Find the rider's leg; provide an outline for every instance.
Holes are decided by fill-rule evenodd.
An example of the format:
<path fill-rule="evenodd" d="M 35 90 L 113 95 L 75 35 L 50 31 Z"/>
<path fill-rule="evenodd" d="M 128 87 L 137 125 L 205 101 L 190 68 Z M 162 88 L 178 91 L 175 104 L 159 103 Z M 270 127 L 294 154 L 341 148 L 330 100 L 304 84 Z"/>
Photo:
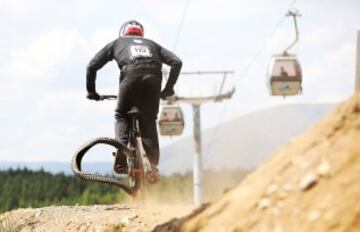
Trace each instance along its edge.
<path fill-rule="evenodd" d="M 115 115 L 115 139 L 126 146 L 128 142 L 128 136 L 129 124 L 127 116 L 125 116 L 120 113 L 116 112 Z"/>
<path fill-rule="evenodd" d="M 161 87 L 161 83 L 162 77 L 160 72 L 155 74 L 148 74 L 143 76 L 141 88 L 141 97 L 138 101 L 139 108 L 142 113 L 140 119 L 140 125 L 144 148 L 148 156 L 151 163 L 157 166 L 159 162 L 159 146 L 157 129 L 156 124 L 156 120 L 159 109 L 160 93 Z"/>
<path fill-rule="evenodd" d="M 119 142 L 127 146 L 129 137 L 128 135 L 129 129 L 129 119 L 127 113 L 130 107 L 131 87 L 127 81 L 128 80 L 123 80 L 120 82 L 118 98 L 115 114 L 115 139 Z M 115 172 L 120 173 L 127 173 L 127 160 L 126 155 L 118 150 L 115 157 L 115 161 L 114 168 Z"/>
<path fill-rule="evenodd" d="M 129 108 L 126 103 L 123 102 L 125 101 L 122 97 L 121 91 L 118 96 L 118 102 L 117 107 L 115 111 L 115 136 L 116 140 L 122 143 L 126 146 L 128 142 L 129 121 L 128 119 L 127 112 Z"/>
<path fill-rule="evenodd" d="M 159 73 L 144 75 L 142 80 L 141 91 L 141 98 L 138 102 L 139 107 L 142 112 L 140 119 L 141 134 L 145 151 L 147 155 L 152 166 L 152 172 L 147 173 L 148 181 L 152 183 L 158 182 L 160 179 L 160 177 L 157 166 L 159 163 L 159 146 L 157 129 L 156 124 L 156 120 L 159 109 L 160 94 L 161 88 L 161 84 L 162 76 L 160 71 Z"/>
<path fill-rule="evenodd" d="M 156 118 L 148 118 L 146 116 L 142 117 L 141 117 L 140 121 L 141 135 L 145 151 L 149 159 L 150 163 L 156 166 L 159 164 L 159 146 L 157 129 L 156 124 Z"/>
<path fill-rule="evenodd" d="M 115 117 L 115 139 L 126 146 L 128 142 L 128 129 L 129 127 L 127 118 L 116 112 Z M 119 149 L 116 153 L 115 157 L 114 170 L 116 173 L 123 174 L 127 173 L 127 158 L 125 154 L 123 154 Z"/>
<path fill-rule="evenodd" d="M 127 146 L 128 140 L 129 122 L 129 118 L 127 114 L 131 107 L 133 102 L 132 100 L 133 96 L 135 82 L 136 78 L 132 77 L 134 76 L 122 74 L 122 79 L 119 86 L 119 90 L 116 109 L 115 110 L 115 136 L 117 140 Z"/>
<path fill-rule="evenodd" d="M 157 167 L 159 163 L 159 146 L 157 129 L 156 124 L 156 119 L 155 117 L 151 118 L 141 117 L 140 122 L 140 127 L 142 128 L 141 135 L 144 148 L 148 158 L 151 164 L 152 168 L 151 172 L 147 172 L 147 178 L 150 183 L 155 183 L 159 181 L 160 179 L 159 171 Z"/>
<path fill-rule="evenodd" d="M 153 117 L 156 119 L 157 115 L 159 111 L 160 96 L 161 88 L 162 76 L 158 74 L 147 74 L 149 75 L 144 75 L 141 85 L 141 95 L 139 100 L 138 98 L 138 105 L 140 109 L 141 112 L 149 117 Z"/>

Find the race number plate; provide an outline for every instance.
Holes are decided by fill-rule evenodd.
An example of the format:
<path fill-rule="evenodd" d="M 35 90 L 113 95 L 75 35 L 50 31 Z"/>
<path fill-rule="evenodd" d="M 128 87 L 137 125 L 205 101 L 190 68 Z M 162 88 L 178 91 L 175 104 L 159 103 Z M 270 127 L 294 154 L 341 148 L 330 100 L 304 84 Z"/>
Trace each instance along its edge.
<path fill-rule="evenodd" d="M 133 58 L 145 58 L 152 57 L 152 55 L 148 47 L 140 45 L 135 45 L 130 48 L 131 56 Z"/>

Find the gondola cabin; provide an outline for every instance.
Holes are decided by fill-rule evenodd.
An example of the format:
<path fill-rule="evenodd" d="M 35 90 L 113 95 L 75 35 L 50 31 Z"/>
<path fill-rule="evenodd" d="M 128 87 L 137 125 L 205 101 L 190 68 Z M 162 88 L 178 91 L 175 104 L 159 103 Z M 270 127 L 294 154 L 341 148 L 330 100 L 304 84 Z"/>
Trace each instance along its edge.
<path fill-rule="evenodd" d="M 269 70 L 269 82 L 271 94 L 277 96 L 289 96 L 294 95 L 301 94 L 302 90 L 302 72 L 300 64 L 298 60 L 295 55 L 291 55 L 284 53 L 286 54 L 274 56 L 270 65 Z"/>
<path fill-rule="evenodd" d="M 158 121 L 160 130 L 160 134 L 166 136 L 172 136 L 181 135 L 183 131 L 184 127 L 184 118 L 183 113 L 180 107 L 174 104 L 170 104 L 172 105 L 163 105 L 163 106 L 160 113 L 159 119 Z"/>

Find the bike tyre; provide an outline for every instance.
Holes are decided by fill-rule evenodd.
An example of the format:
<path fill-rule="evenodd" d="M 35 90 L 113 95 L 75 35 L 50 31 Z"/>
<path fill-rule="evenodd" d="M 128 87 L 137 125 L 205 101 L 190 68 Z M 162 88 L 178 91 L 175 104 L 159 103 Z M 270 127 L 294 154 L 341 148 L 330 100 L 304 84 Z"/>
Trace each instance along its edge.
<path fill-rule="evenodd" d="M 144 152 L 145 152 L 142 142 L 141 137 L 140 139 L 136 141 L 136 157 L 137 167 L 139 168 L 139 172 L 135 172 L 135 177 L 137 185 L 137 198 L 139 198 L 141 200 L 145 200 L 147 191 L 147 183 L 145 167 L 143 161 L 141 153 Z"/>
<path fill-rule="evenodd" d="M 121 188 L 126 192 L 131 195 L 136 194 L 136 189 L 131 188 L 122 183 L 119 179 L 109 176 L 105 176 L 98 174 L 83 172 L 81 169 L 81 162 L 86 153 L 93 147 L 98 144 L 106 144 L 111 146 L 117 149 L 127 149 L 125 146 L 114 139 L 106 137 L 100 137 L 89 140 L 85 143 L 77 150 L 73 156 L 71 163 L 71 167 L 74 174 L 82 179 L 92 181 L 114 185 Z"/>

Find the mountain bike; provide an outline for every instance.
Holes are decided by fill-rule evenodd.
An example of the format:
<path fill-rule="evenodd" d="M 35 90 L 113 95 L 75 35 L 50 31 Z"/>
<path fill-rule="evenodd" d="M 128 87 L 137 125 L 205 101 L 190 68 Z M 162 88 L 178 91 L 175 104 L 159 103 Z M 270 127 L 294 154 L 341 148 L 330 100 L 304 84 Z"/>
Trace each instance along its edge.
<path fill-rule="evenodd" d="M 123 144 L 112 138 L 105 137 L 101 137 L 90 140 L 82 145 L 75 153 L 72 159 L 72 169 L 75 175 L 83 179 L 117 186 L 124 190 L 127 193 L 133 196 L 139 196 L 139 192 L 144 197 L 148 183 L 147 174 L 152 172 L 152 167 L 144 149 L 141 136 L 141 132 L 138 117 L 140 113 L 137 107 L 134 105 L 128 113 L 130 119 L 129 134 L 129 141 L 127 145 Z M 115 156 L 115 161 L 121 153 L 126 155 L 127 168 L 125 176 L 121 177 L 104 175 L 93 173 L 83 172 L 81 169 L 81 163 L 83 158 L 88 151 L 97 144 L 105 144 L 113 147 L 118 150 L 112 154 Z M 117 99 L 117 95 L 102 95 L 99 100 L 112 100 Z M 114 169 L 116 173 L 116 168 L 114 163 Z"/>

